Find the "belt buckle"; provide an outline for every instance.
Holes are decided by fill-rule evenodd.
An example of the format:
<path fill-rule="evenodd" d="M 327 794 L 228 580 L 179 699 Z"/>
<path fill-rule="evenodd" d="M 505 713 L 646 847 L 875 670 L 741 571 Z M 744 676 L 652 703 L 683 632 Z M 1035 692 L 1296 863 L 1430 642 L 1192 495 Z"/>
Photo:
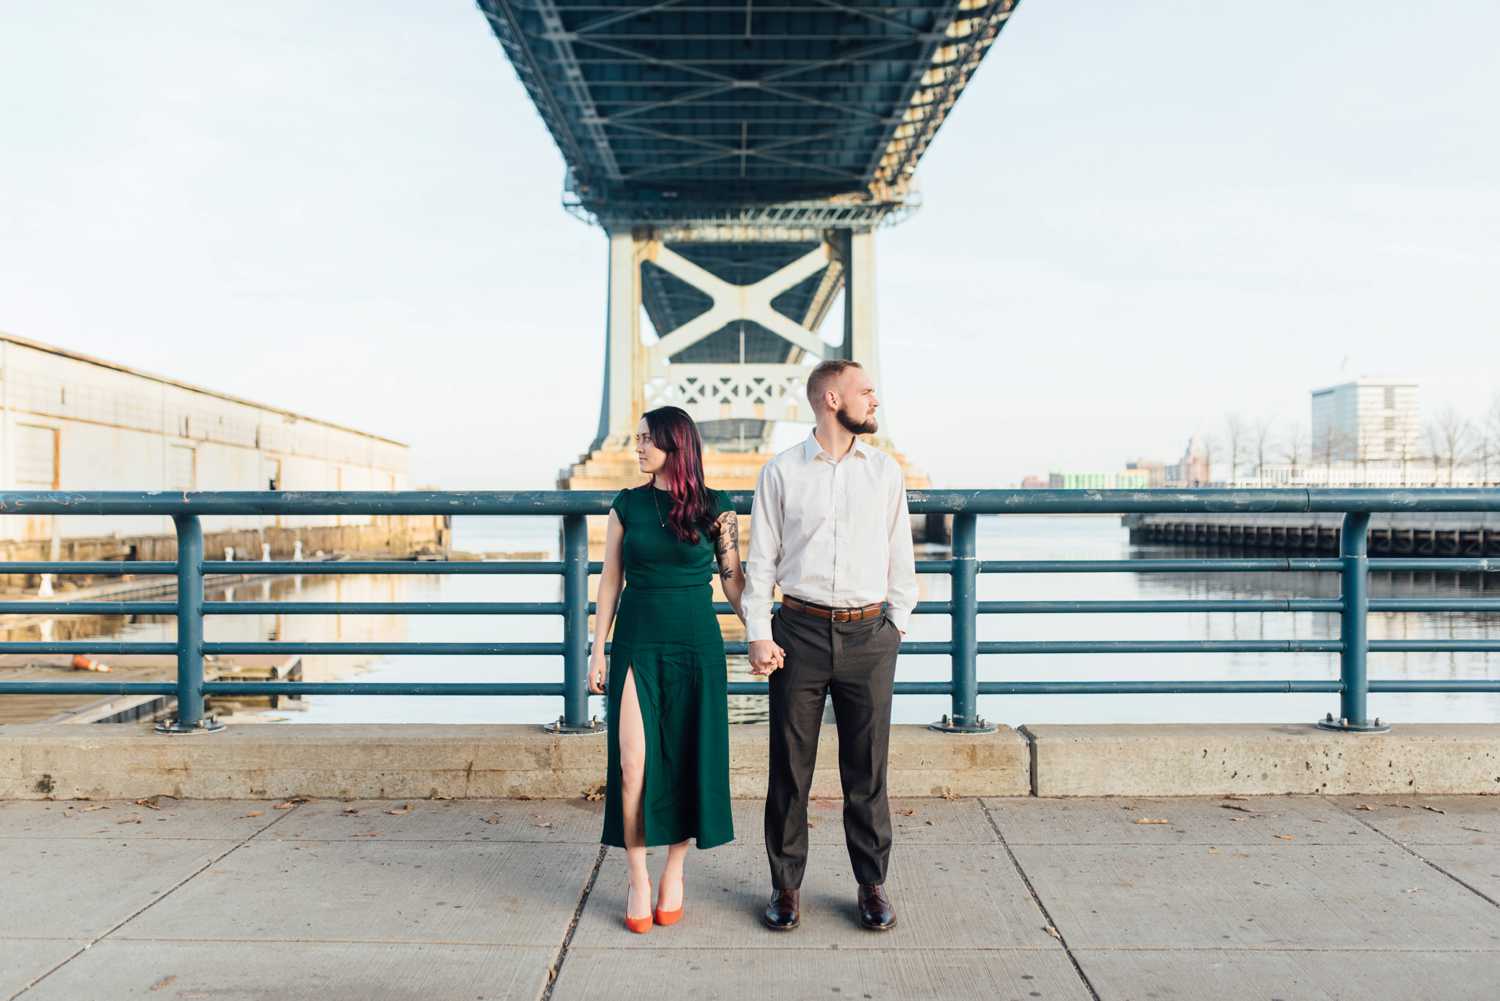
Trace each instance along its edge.
<path fill-rule="evenodd" d="M 853 611 L 848 609 L 830 609 L 834 621 L 839 622 L 845 622 L 852 621 Z"/>

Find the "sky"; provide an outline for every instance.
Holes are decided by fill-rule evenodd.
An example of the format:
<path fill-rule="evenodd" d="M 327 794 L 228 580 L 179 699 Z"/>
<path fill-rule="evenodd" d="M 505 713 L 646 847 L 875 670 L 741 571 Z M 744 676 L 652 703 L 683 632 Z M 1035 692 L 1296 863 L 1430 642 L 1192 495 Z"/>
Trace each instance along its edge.
<path fill-rule="evenodd" d="M 1447 408 L 1478 417 L 1500 389 L 1500 131 L 1494 127 L 1500 6 L 1469 0 L 1430 5 L 1344 0 L 1272 8 L 1211 0 L 1152 3 L 1023 0 L 920 166 L 922 209 L 877 237 L 882 416 L 898 447 L 942 487 L 1002 487 L 1047 470 L 1111 470 L 1136 457 L 1176 460 L 1189 434 L 1220 434 L 1229 412 L 1287 427 L 1307 420 L 1309 389 L 1364 375 L 1415 378 L 1427 416 Z M 0 330 L 398 439 L 411 445 L 413 483 L 449 488 L 543 488 L 589 444 L 598 421 L 606 287 L 606 238 L 561 210 L 562 159 L 476 6 L 463 0 L 231 4 L 0 1 Z"/>

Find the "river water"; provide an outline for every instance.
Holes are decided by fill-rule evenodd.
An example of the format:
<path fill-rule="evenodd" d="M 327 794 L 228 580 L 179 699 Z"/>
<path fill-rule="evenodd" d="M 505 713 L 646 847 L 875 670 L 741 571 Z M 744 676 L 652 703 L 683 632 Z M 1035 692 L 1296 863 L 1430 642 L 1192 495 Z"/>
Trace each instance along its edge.
<path fill-rule="evenodd" d="M 1109 695 L 981 696 L 980 714 L 999 723 L 1311 721 L 1339 708 L 1334 694 L 1223 694 L 1215 695 Z M 1333 613 L 1056 614 L 980 616 L 980 639 L 1244 639 L 1337 638 L 1339 621 Z M 1014 574 L 980 576 L 980 600 L 1334 597 L 1339 592 L 1336 573 Z M 998 680 L 1214 679 L 1333 679 L 1339 672 L 1335 654 L 1218 654 L 1002 655 L 980 657 L 979 677 Z M 561 641 L 561 619 L 556 616 L 213 616 L 206 627 L 209 640 Z M 211 597 L 243 600 L 452 601 L 560 600 L 559 579 L 533 576 L 321 576 L 253 583 Z M 279 722 L 541 722 L 557 718 L 561 699 L 550 697 L 444 697 L 316 696 L 260 715 Z M 1159 546 L 1132 546 L 1115 516 L 1001 516 L 980 518 L 978 545 L 981 559 L 1120 559 L 1212 554 Z M 304 657 L 306 680 L 340 678 L 367 681 L 556 681 L 560 657 L 424 657 Z M 558 559 L 557 520 L 549 518 L 459 518 L 454 525 L 456 550 Z M 1500 694 L 1392 694 L 1370 695 L 1370 713 L 1395 722 L 1500 722 Z M 1469 613 L 1371 613 L 1370 639 L 1500 637 L 1500 616 Z M 1483 678 L 1500 674 L 1500 653 L 1390 653 L 1371 655 L 1371 678 Z M 1381 573 L 1372 578 L 1372 596 L 1438 596 L 1500 591 L 1500 580 L 1476 575 Z M 894 702 L 896 722 L 929 722 L 949 709 L 943 696 L 901 696 Z M 900 659 L 897 680 L 947 679 L 948 657 L 910 655 Z M 914 616 L 908 640 L 945 640 L 949 634 L 947 615 Z M 732 697 L 731 718 L 740 722 L 764 720 L 763 696 Z M 169 621 L 128 626 L 120 638 L 167 638 Z M 922 575 L 923 599 L 944 600 L 949 593 L 946 575 Z M 731 658 L 731 680 L 752 680 L 742 658 Z M 594 697 L 590 708 L 603 718 L 602 698 Z"/>

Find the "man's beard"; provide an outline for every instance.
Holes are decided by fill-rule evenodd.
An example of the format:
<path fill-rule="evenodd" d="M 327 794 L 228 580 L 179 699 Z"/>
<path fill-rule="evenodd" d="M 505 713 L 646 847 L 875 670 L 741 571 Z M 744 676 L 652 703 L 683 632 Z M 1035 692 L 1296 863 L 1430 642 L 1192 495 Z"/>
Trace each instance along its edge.
<path fill-rule="evenodd" d="M 854 434 L 872 434 L 878 430 L 878 422 L 872 413 L 863 423 L 855 422 L 844 407 L 840 407 L 836 412 L 836 418 L 843 427 Z"/>

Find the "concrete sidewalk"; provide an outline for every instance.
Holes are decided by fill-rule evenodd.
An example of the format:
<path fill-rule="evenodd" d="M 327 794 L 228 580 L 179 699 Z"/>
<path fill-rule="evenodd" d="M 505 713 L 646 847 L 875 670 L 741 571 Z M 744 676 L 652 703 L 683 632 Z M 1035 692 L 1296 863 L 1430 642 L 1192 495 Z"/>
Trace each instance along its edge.
<path fill-rule="evenodd" d="M 837 800 L 814 801 L 813 849 L 800 930 L 773 935 L 757 923 L 768 889 L 757 802 L 735 802 L 738 843 L 689 857 L 685 921 L 640 937 L 623 930 L 624 853 L 599 849 L 600 804 L 582 801 L 182 802 L 4 802 L 0 810 L 0 1000 L 117 1001 L 130 998 L 307 1001 L 740 998 L 831 999 L 1121 999 L 1427 999 L 1493 1001 L 1500 981 L 1500 797 L 1372 797 L 906 800 L 894 803 L 897 845 L 888 887 L 899 912 L 898 928 L 881 936 L 858 928 Z"/>

